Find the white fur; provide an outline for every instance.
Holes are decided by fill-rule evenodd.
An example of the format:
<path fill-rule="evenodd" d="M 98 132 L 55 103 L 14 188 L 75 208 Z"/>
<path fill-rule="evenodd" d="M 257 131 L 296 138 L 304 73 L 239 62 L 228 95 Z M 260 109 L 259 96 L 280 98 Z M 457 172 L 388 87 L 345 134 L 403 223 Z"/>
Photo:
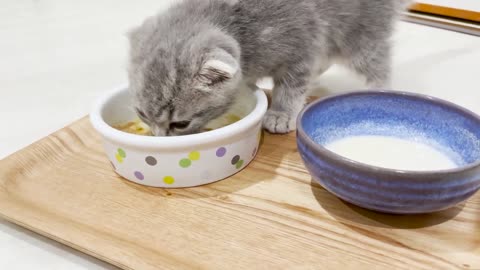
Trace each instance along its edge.
<path fill-rule="evenodd" d="M 218 60 L 209 60 L 205 63 L 204 68 L 213 68 L 224 72 L 230 75 L 230 77 L 232 77 L 237 73 L 239 69 L 238 65 L 231 65 L 222 61 Z"/>

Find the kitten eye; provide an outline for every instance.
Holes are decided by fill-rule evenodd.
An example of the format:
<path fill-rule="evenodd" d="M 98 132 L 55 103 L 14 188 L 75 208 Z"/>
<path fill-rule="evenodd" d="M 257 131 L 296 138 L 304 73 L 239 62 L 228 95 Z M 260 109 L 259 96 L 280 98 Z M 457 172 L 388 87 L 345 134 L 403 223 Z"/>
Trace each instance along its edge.
<path fill-rule="evenodd" d="M 170 129 L 183 129 L 187 128 L 190 124 L 190 121 L 179 121 L 181 122 L 176 122 L 170 123 Z"/>

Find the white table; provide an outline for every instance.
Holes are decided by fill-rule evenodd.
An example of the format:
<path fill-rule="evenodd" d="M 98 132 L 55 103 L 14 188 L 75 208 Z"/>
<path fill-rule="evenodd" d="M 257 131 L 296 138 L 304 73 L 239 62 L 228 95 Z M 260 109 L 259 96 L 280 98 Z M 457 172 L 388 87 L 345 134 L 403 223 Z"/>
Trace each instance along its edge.
<path fill-rule="evenodd" d="M 126 81 L 125 67 L 127 44 L 124 34 L 130 26 L 138 24 L 145 17 L 167 6 L 170 1 L 147 0 L 124 3 L 112 0 L 92 1 L 54 0 L 28 1 L 4 1 L 0 5 L 0 86 L 0 159 L 41 138 L 88 113 L 92 102 L 100 93 Z M 394 38 L 395 52 L 393 86 L 397 89 L 425 93 L 450 100 L 480 113 L 480 90 L 478 84 L 480 74 L 478 64 L 480 57 L 480 38 L 401 22 Z M 16 226 L 0 220 L 0 269 L 70 269 L 114 269 L 114 267 L 22 229 Z M 345 91 L 364 87 L 362 81 L 355 75 L 335 65 L 319 82 L 321 94 Z"/>

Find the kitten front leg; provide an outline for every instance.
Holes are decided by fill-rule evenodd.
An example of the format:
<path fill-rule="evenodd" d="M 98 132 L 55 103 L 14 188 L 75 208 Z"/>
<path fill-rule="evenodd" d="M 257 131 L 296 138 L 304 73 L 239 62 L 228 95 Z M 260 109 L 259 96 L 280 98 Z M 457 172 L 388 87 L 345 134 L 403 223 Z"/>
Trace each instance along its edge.
<path fill-rule="evenodd" d="M 296 68 L 298 69 L 292 69 L 297 72 L 285 72 L 280 78 L 274 78 L 275 85 L 273 92 L 272 102 L 270 108 L 267 112 L 263 121 L 263 125 L 266 130 L 272 133 L 287 133 L 296 129 L 296 119 L 298 114 L 302 109 L 305 104 L 307 87 L 309 75 L 309 70 L 303 70 Z"/>

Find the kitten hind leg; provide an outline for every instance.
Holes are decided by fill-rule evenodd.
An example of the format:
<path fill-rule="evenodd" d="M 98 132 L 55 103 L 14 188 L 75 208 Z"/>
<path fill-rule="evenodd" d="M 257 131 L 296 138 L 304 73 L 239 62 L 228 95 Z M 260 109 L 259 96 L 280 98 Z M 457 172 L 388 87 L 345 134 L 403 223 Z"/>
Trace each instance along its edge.
<path fill-rule="evenodd" d="M 273 92 L 272 103 L 263 120 L 263 125 L 266 130 L 272 133 L 287 133 L 296 129 L 296 119 L 298 114 L 305 104 L 307 88 L 310 76 L 310 69 L 304 64 L 302 65 L 290 66 L 288 70 L 274 77 L 275 86 Z"/>
<path fill-rule="evenodd" d="M 352 67 L 356 72 L 365 77 L 368 87 L 372 89 L 389 89 L 391 81 L 391 59 L 390 46 L 387 42 L 377 44 L 375 49 L 364 50 L 357 53 L 350 59 L 350 63 Z"/>

